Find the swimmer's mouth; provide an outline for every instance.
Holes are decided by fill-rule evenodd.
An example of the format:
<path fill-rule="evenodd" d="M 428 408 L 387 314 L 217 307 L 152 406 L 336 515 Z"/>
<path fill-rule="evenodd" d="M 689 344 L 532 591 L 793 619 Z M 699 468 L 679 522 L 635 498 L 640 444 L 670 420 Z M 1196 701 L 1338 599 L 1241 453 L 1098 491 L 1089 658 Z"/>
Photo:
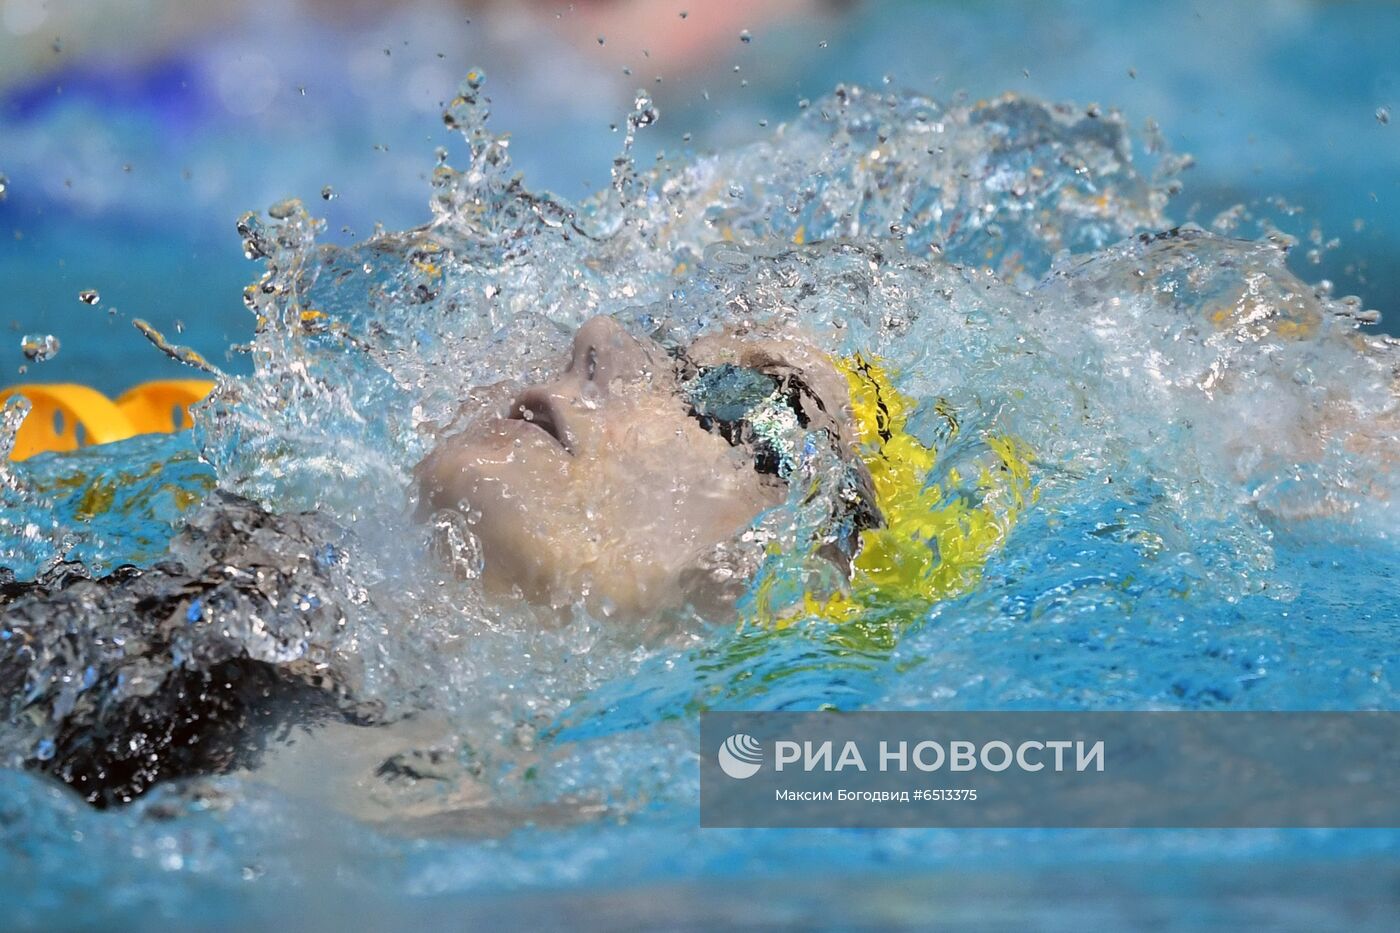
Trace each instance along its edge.
<path fill-rule="evenodd" d="M 565 427 L 554 400 L 542 394 L 527 392 L 512 404 L 509 419 L 521 421 L 541 430 L 552 438 L 571 456 L 574 452 L 569 433 Z"/>

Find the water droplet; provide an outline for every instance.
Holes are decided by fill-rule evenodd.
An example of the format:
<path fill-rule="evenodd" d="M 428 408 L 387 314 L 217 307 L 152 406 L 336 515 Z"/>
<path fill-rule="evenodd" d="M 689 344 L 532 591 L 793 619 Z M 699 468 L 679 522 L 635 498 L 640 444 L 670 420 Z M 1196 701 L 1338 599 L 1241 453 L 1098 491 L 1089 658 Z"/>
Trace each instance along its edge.
<path fill-rule="evenodd" d="M 820 40 L 817 46 L 821 49 L 826 49 L 829 44 L 827 40 Z"/>
<path fill-rule="evenodd" d="M 132 320 L 132 325 L 155 346 L 171 358 L 211 374 L 221 375 L 220 371 L 195 351 L 187 347 L 169 344 L 161 333 L 144 320 L 137 318 Z"/>
<path fill-rule="evenodd" d="M 24 336 L 21 342 L 21 349 L 24 356 L 31 361 L 40 362 L 49 360 L 56 356 L 60 349 L 60 342 L 57 337 L 50 335 L 31 334 Z"/>
<path fill-rule="evenodd" d="M 605 37 L 600 35 L 597 39 L 598 44 L 601 46 L 605 44 Z"/>
<path fill-rule="evenodd" d="M 266 210 L 269 216 L 277 220 L 288 220 L 302 211 L 301 202 L 295 198 L 287 198 L 273 204 Z"/>
<path fill-rule="evenodd" d="M 78 297 L 81 302 L 90 306 L 96 305 L 101 302 L 101 297 L 98 291 L 93 289 L 86 289 L 79 292 Z"/>
<path fill-rule="evenodd" d="M 649 95 L 639 91 L 634 100 L 634 108 L 629 120 L 630 125 L 634 130 L 649 126 L 659 118 L 659 113 Z"/>
<path fill-rule="evenodd" d="M 1390 111 L 1388 107 L 1384 106 L 1377 107 L 1375 114 L 1376 120 L 1382 125 L 1387 125 L 1390 121 Z"/>
<path fill-rule="evenodd" d="M 688 11 L 679 11 L 679 18 L 683 20 L 688 18 Z"/>
<path fill-rule="evenodd" d="M 752 39 L 752 36 L 749 30 L 746 29 L 741 31 L 739 37 L 741 42 L 747 44 L 751 43 Z"/>
<path fill-rule="evenodd" d="M 9 180 L 7 176 L 0 172 L 0 201 L 5 200 L 9 184 Z"/>
<path fill-rule="evenodd" d="M 337 197 L 336 193 L 330 185 L 326 185 L 321 190 L 321 196 L 324 200 L 329 201 L 333 200 Z"/>
<path fill-rule="evenodd" d="M 1127 70 L 1127 74 L 1130 79 L 1136 79 L 1137 75 L 1136 69 L 1131 67 Z"/>

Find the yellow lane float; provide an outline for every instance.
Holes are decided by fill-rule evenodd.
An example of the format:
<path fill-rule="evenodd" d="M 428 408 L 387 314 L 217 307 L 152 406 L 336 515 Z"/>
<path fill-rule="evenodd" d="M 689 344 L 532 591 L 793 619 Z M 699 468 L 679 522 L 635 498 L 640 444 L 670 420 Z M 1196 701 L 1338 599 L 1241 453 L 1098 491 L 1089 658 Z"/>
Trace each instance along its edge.
<path fill-rule="evenodd" d="M 131 388 L 114 401 L 91 387 L 70 383 L 16 385 L 0 390 L 0 404 L 15 395 L 23 395 L 32 405 L 17 434 L 10 459 L 18 461 L 40 453 L 70 451 L 82 447 L 113 442 L 145 433 L 168 433 L 192 426 L 189 406 L 203 399 L 215 386 L 207 380 L 177 379 L 146 382 Z"/>

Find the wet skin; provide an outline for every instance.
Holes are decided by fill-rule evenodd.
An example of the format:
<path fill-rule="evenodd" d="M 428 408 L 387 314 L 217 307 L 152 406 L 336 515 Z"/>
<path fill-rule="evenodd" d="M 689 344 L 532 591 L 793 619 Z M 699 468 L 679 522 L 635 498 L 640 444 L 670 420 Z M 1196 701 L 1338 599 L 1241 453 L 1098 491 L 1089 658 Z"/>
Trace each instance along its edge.
<path fill-rule="evenodd" d="M 656 342 L 631 335 L 609 317 L 587 321 L 576 333 L 569 363 L 554 380 L 529 387 L 512 401 L 508 412 L 443 441 L 417 470 L 422 497 L 427 509 L 459 509 L 482 544 L 486 589 L 497 594 L 519 593 L 534 602 L 560 608 L 582 600 L 590 610 L 605 615 L 637 618 L 689 603 L 709 611 L 726 589 L 696 570 L 710 554 L 745 530 L 762 511 L 784 501 L 787 486 L 773 475 L 756 472 L 754 452 L 701 427 L 681 393 L 676 363 Z M 696 341 L 688 358 L 699 367 L 731 362 L 770 371 L 799 370 L 823 402 L 813 407 L 816 425 L 843 439 L 849 436 L 849 402 L 842 379 L 819 352 L 793 336 L 746 337 L 727 334 Z"/>

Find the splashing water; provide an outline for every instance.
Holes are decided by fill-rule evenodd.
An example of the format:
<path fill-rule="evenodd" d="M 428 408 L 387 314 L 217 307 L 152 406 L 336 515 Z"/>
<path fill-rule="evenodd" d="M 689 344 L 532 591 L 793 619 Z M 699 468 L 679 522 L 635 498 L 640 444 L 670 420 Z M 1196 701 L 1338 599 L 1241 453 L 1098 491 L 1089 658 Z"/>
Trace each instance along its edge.
<path fill-rule="evenodd" d="M 196 351 L 190 348 L 169 343 L 163 333 L 142 319 L 134 318 L 131 323 L 151 344 L 171 358 L 211 375 L 218 375 L 219 371 Z"/>
<path fill-rule="evenodd" d="M 98 572 L 129 562 L 150 566 L 172 545 L 188 571 L 209 561 L 181 532 L 212 487 L 281 514 L 317 512 L 298 554 L 333 545 L 335 586 L 289 572 L 289 584 L 338 601 L 344 618 L 302 629 L 296 611 L 261 615 L 229 598 L 224 636 L 274 665 L 322 664 L 388 727 L 330 725 L 294 743 L 274 743 L 257 771 L 163 787 L 103 822 L 34 777 L 1 771 L 0 866 L 38 849 L 7 901 L 34 918 L 47 908 L 25 891 L 62 889 L 65 867 L 83 857 L 90 884 L 134 890 L 168 916 L 197 896 L 210 917 L 236 917 L 250 884 L 275 898 L 306 883 L 377 888 L 387 898 L 598 881 L 628 872 L 643 880 L 826 867 L 838 839 L 841 869 L 869 869 L 896 855 L 906 870 L 958 861 L 1006 866 L 1012 833 L 696 835 L 693 730 L 699 708 L 1393 708 L 1393 578 L 1400 357 L 1395 340 L 1367 332 L 1357 306 L 1289 272 L 1286 239 L 1247 240 L 1169 223 L 1165 210 L 1184 161 L 1160 154 L 1147 174 L 1117 116 L 1009 97 L 973 105 L 841 87 L 755 146 L 638 171 L 630 150 L 659 112 L 639 91 L 609 189 L 578 205 L 529 189 L 511 167 L 507 140 L 490 132 L 482 75 L 473 72 L 443 116 L 467 141 L 463 166 L 437 165 L 428 224 L 346 248 L 317 243 L 322 225 L 294 200 L 238 222 L 246 254 L 264 267 L 244 298 L 256 320 L 250 377 L 222 376 L 191 437 L 149 438 L 3 468 L 4 563 L 25 580 L 78 558 Z M 413 523 L 413 470 L 441 434 L 461 428 L 554 367 L 578 324 L 600 313 L 676 346 L 722 326 L 798 324 L 837 359 L 875 359 L 907 405 L 905 430 L 927 454 L 918 488 L 976 509 L 1008 437 L 1026 451 L 1025 499 L 966 582 L 916 613 L 812 616 L 782 627 L 698 618 L 644 634 L 574 610 L 565 622 L 545 625 L 529 608 L 482 593 L 480 545 L 456 514 Z M 795 494 L 751 529 L 762 545 L 747 607 L 803 585 L 817 564 L 812 505 Z M 6 622 L 6 645 L 25 638 L 32 689 L 60 682 L 72 689 L 43 702 L 56 718 L 87 690 L 119 689 L 87 674 L 97 649 L 59 649 L 56 635 Z M 1145 851 L 1141 835 L 1046 834 L 1047 859 L 1104 859 Z M 15 767 L 42 757 L 59 724 L 25 717 L 22 698 L 0 738 L 0 757 Z M 362 747 L 355 787 L 297 783 L 307 760 Z M 1218 857 L 1241 859 L 1306 844 L 1285 833 L 1211 835 Z M 1377 837 L 1335 834 L 1307 844 L 1346 854 L 1367 851 Z M 1203 834 L 1157 834 L 1153 854 L 1198 852 Z M 94 619 L 74 624 L 96 645 L 112 634 Z M 304 797 L 357 818 L 306 814 Z M 173 870 L 189 881 L 179 892 L 159 875 Z M 80 857 L 69 834 L 92 836 Z"/>

